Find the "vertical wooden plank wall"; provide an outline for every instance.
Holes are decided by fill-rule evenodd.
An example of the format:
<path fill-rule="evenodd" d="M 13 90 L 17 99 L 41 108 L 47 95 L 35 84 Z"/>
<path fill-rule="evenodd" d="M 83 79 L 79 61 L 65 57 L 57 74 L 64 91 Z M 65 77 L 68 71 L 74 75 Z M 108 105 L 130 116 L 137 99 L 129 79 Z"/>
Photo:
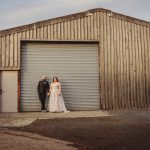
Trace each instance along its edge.
<path fill-rule="evenodd" d="M 100 103 L 102 109 L 125 109 L 142 108 L 146 108 L 150 107 L 150 27 L 134 23 L 124 19 L 121 19 L 109 12 L 94 11 L 96 12 L 87 12 L 84 16 L 63 20 L 65 21 L 51 21 L 46 24 L 36 26 L 36 25 L 29 29 L 23 30 L 5 35 L 0 36 L 0 70 L 20 70 L 20 39 L 26 39 L 59 40 L 96 40 L 100 42 L 99 49 L 100 80 L 100 97 L 101 95 Z"/>
<path fill-rule="evenodd" d="M 0 38 L 0 65 L 2 68 L 2 38 Z"/>
<path fill-rule="evenodd" d="M 121 19 L 117 17 L 112 17 L 106 13 L 99 12 L 100 22 L 100 47 L 101 45 L 100 52 L 100 76 L 101 98 L 101 104 L 104 109 L 127 109 L 142 108 L 146 109 L 150 107 L 150 65 L 150 27 L 134 23 Z"/>

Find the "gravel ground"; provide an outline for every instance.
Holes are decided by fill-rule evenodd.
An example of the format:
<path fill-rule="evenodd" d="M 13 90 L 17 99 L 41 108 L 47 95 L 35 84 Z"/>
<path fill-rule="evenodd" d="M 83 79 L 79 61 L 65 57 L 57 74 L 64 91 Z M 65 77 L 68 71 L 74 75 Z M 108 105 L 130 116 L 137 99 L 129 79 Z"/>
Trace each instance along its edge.
<path fill-rule="evenodd" d="M 72 146 L 74 144 L 69 142 L 54 139 L 41 136 L 40 135 L 16 131 L 8 130 L 10 129 L 0 128 L 0 150 L 75 150 L 77 149 Z"/>
<path fill-rule="evenodd" d="M 94 111 L 90 112 L 86 111 L 81 111 L 83 112 L 78 112 L 60 113 L 48 113 L 50 112 L 44 113 L 39 112 L 21 113 L 0 113 L 0 150 L 35 150 L 62 150 L 73 150 L 78 149 L 74 147 L 80 147 L 85 148 L 82 145 L 55 139 L 53 138 L 47 138 L 43 136 L 41 136 L 37 134 L 29 133 L 18 131 L 13 131 L 12 128 L 17 127 L 18 130 L 20 127 L 24 127 L 29 125 L 33 122 L 40 119 L 45 119 L 64 118 L 69 118 L 88 117 L 92 117 L 96 116 L 98 117 L 105 116 L 109 116 L 109 114 L 105 111 Z"/>
<path fill-rule="evenodd" d="M 36 119 L 31 124 L 23 126 L 16 127 L 13 125 L 8 129 L 14 132 L 26 132 L 29 134 L 38 136 L 40 135 L 45 138 L 56 140 L 65 141 L 73 143 L 74 144 L 65 144 L 67 149 L 71 148 L 75 148 L 81 150 L 150 150 L 150 111 L 148 110 L 146 111 L 136 110 L 134 111 L 110 111 L 104 112 L 100 111 L 96 112 L 73 112 L 65 114 L 54 114 L 48 113 L 44 114 L 40 113 L 30 113 L 16 114 L 12 118 L 19 119 L 26 119 L 30 118 Z M 6 114 L 5 115 L 1 114 L 0 119 L 4 119 Z M 5 143 L 5 139 L 3 142 L 0 138 L 1 143 Z M 11 117 L 8 115 L 8 121 Z M 62 149 L 60 145 L 57 147 Z M 7 145 L 11 144 L 11 142 Z M 17 117 L 18 114 L 18 118 Z"/>

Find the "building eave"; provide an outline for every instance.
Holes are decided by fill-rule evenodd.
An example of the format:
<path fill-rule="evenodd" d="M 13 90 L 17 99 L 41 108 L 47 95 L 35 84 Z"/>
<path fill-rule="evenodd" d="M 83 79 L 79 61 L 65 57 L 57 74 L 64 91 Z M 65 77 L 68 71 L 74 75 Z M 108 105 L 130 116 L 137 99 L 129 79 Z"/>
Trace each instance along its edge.
<path fill-rule="evenodd" d="M 77 13 L 64 16 L 59 17 L 46 20 L 40 21 L 25 25 L 20 26 L 7 29 L 3 30 L 0 31 L 0 36 L 8 35 L 11 34 L 20 32 L 28 30 L 34 30 L 32 29 L 37 28 L 43 26 L 59 23 L 72 20 L 85 17 L 89 15 L 90 13 L 101 12 L 107 13 L 110 16 L 108 17 L 112 17 L 127 21 L 137 24 L 145 26 L 150 27 L 150 22 L 142 20 L 128 16 L 113 12 L 110 10 L 105 9 L 101 8 L 94 8 L 96 9 L 91 9 L 87 11 Z"/>

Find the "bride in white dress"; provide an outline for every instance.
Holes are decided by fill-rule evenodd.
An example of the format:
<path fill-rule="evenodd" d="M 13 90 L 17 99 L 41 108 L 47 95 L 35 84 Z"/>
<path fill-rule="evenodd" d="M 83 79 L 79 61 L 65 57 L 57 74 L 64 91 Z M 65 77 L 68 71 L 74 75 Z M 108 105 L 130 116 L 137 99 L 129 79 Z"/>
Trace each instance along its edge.
<path fill-rule="evenodd" d="M 50 87 L 49 94 L 50 95 L 48 107 L 49 107 L 49 112 L 66 112 L 64 113 L 68 112 L 64 103 L 64 101 L 61 89 L 61 84 L 56 76 L 55 78 L 54 76 L 53 80 L 53 84 L 52 82 Z"/>

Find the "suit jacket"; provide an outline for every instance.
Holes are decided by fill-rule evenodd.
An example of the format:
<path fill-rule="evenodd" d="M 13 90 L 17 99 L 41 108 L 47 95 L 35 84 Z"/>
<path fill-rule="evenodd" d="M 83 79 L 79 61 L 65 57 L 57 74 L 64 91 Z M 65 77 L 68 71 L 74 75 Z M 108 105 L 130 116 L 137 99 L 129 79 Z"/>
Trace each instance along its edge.
<path fill-rule="evenodd" d="M 45 93 L 49 91 L 49 85 L 48 81 L 44 80 L 40 80 L 38 84 L 38 85 L 37 89 L 39 94 L 47 94 Z"/>

